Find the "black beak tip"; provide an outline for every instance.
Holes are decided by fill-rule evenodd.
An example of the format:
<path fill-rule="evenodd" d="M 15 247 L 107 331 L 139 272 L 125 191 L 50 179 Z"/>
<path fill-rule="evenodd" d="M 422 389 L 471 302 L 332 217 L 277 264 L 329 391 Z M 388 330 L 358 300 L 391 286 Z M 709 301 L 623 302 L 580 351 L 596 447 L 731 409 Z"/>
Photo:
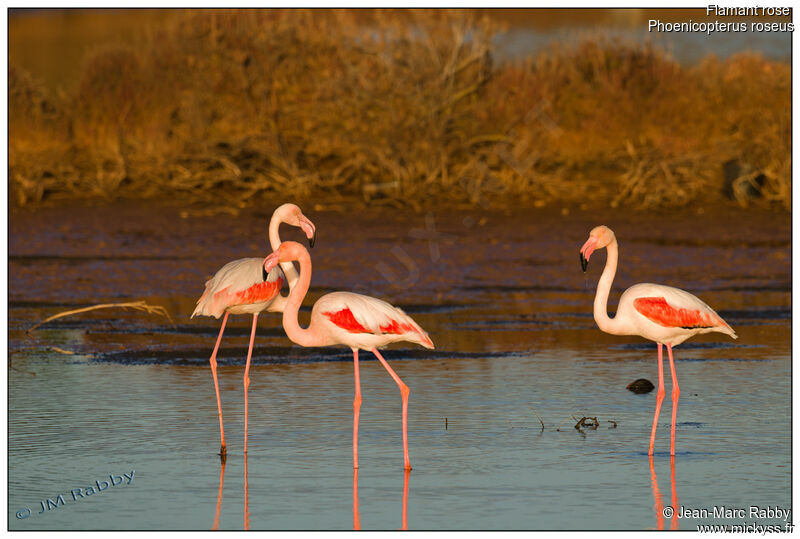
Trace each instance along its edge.
<path fill-rule="evenodd" d="M 583 253 L 579 253 L 579 255 L 582 271 L 585 273 L 588 266 L 588 260 L 584 257 Z"/>
<path fill-rule="evenodd" d="M 315 230 L 312 236 L 309 240 L 309 244 L 310 248 L 313 248 L 315 244 L 317 234 Z"/>

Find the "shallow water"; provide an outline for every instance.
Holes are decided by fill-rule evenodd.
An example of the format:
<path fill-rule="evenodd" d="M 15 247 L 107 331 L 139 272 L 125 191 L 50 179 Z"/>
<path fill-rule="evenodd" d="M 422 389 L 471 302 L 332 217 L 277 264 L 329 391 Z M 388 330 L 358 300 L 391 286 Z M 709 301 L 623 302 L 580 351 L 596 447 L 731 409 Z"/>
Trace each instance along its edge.
<path fill-rule="evenodd" d="M 791 56 L 791 32 L 775 32 L 753 31 L 749 22 L 747 32 L 718 32 L 709 34 L 705 32 L 672 32 L 663 30 L 659 31 L 649 29 L 649 21 L 644 21 L 631 27 L 602 27 L 604 38 L 644 44 L 648 43 L 666 51 L 681 64 L 694 65 L 711 55 L 724 58 L 737 54 L 749 52 L 756 52 L 772 60 L 788 62 Z M 587 25 L 565 28 L 561 27 L 548 30 L 523 28 L 514 28 L 498 34 L 495 39 L 498 58 L 502 60 L 517 60 L 546 49 L 554 43 L 575 43 L 588 38 L 597 38 L 599 33 L 597 25 Z M 682 20 L 665 22 L 673 23 L 690 21 L 690 16 Z M 709 22 L 704 20 L 691 19 L 696 22 Z"/>
<path fill-rule="evenodd" d="M 426 223 L 424 216 L 367 212 L 355 215 L 306 211 L 319 230 L 311 298 L 337 288 L 378 295 L 402 307 L 430 333 L 437 350 L 395 345 L 384 355 L 411 389 L 408 440 L 413 471 L 403 473 L 398 388 L 371 354 L 361 353 L 362 404 L 357 484 L 352 469 L 353 358 L 347 349 L 304 349 L 289 343 L 275 314 L 261 315 L 251 371 L 248 458 L 242 456 L 243 414 L 242 378 L 250 325 L 249 317 L 232 317 L 220 351 L 220 384 L 229 454 L 223 469 L 218 456 L 219 428 L 208 358 L 219 328 L 217 319 L 188 319 L 205 279 L 229 259 L 265 253 L 263 232 L 269 213 L 179 220 L 177 210 L 123 206 L 72 213 L 58 209 L 12 214 L 10 243 L 9 526 L 14 529 L 399 529 L 694 529 L 698 523 L 775 523 L 777 518 L 664 518 L 662 509 L 671 505 L 695 509 L 767 507 L 791 509 L 789 217 L 732 210 L 711 215 L 596 215 L 437 213 Z M 675 459 L 669 459 L 670 380 L 660 418 L 654 459 L 646 456 L 656 392 L 637 396 L 624 387 L 639 377 L 657 381 L 656 346 L 640 338 L 603 335 L 591 319 L 591 304 L 605 254 L 597 254 L 584 277 L 576 253 L 592 226 L 604 221 L 616 230 L 622 256 L 609 311 L 623 289 L 638 281 L 655 281 L 687 288 L 715 308 L 739 333 L 736 342 L 721 333 L 699 336 L 674 349 L 680 394 Z M 23 330 L 57 311 L 134 298 L 166 306 L 176 324 L 138 312 L 103 310 L 56 320 L 27 336 Z M 583 416 L 598 418 L 598 428 L 573 428 Z M 104 490 L 73 500 L 97 481 Z M 284 238 L 299 239 L 294 230 L 283 229 Z M 43 512 L 48 498 L 59 504 Z"/>

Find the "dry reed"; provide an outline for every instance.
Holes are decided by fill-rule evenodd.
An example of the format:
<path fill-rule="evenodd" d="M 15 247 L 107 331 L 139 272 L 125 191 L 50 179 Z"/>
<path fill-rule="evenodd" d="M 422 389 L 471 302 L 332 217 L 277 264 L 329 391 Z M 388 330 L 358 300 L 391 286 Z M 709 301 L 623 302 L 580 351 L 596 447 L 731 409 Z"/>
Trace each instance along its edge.
<path fill-rule="evenodd" d="M 462 10 L 376 11 L 367 19 L 347 10 L 194 10 L 154 29 L 137 49 L 108 45 L 87 56 L 77 86 L 62 92 L 49 92 L 18 67 L 9 69 L 11 198 L 20 206 L 58 198 L 168 197 L 224 207 L 233 212 L 263 197 L 402 204 L 420 207 L 431 204 L 536 204 L 593 200 L 638 207 L 681 206 L 697 200 L 719 201 L 726 196 L 741 203 L 790 208 L 790 68 L 748 53 L 721 60 L 712 57 L 693 67 L 682 66 L 654 47 L 591 36 L 574 45 L 557 44 L 525 61 L 500 65 L 493 61 L 492 38 L 499 28 Z"/>
<path fill-rule="evenodd" d="M 162 306 L 149 305 L 144 300 L 133 302 L 106 304 L 100 304 L 72 310 L 61 312 L 44 319 L 27 330 L 28 334 L 42 325 L 53 320 L 64 317 L 100 309 L 113 308 L 120 308 L 137 310 L 166 317 L 173 325 L 174 323 L 166 309 Z M 58 352 L 68 353 L 57 349 Z"/>

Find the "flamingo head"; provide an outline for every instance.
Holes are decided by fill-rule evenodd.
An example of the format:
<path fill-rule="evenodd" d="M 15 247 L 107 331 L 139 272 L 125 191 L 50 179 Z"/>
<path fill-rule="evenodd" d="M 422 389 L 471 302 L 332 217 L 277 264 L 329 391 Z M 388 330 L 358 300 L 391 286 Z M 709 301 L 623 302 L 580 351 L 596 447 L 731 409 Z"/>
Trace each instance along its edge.
<path fill-rule="evenodd" d="M 265 273 L 268 273 L 279 264 L 285 262 L 290 262 L 295 260 L 299 260 L 302 256 L 308 257 L 308 252 L 303 246 L 296 242 L 292 241 L 288 241 L 281 243 L 277 250 L 265 258 L 263 264 Z"/>
<path fill-rule="evenodd" d="M 588 265 L 588 261 L 592 254 L 596 249 L 605 248 L 616 239 L 613 231 L 605 225 L 601 225 L 594 228 L 590 233 L 589 237 L 580 250 L 580 256 L 581 268 L 585 274 Z"/>
<path fill-rule="evenodd" d="M 313 249 L 316 238 L 316 229 L 314 224 L 305 216 L 297 205 L 289 203 L 285 203 L 275 211 L 280 215 L 283 222 L 302 229 L 309 241 L 309 246 Z"/>

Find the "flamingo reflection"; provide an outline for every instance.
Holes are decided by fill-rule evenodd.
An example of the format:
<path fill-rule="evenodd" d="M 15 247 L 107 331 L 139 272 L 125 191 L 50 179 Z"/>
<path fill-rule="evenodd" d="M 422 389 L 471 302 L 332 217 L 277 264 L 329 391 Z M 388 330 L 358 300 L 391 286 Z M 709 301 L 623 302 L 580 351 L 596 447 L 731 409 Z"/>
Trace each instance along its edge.
<path fill-rule="evenodd" d="M 407 530 L 407 510 L 408 488 L 411 469 L 404 469 L 404 484 L 403 488 L 402 509 L 402 530 Z"/>
<path fill-rule="evenodd" d="M 359 511 L 358 506 L 358 468 L 354 468 L 353 473 L 353 530 L 361 530 Z"/>
<path fill-rule="evenodd" d="M 224 457 L 221 461 L 221 467 L 218 492 L 215 515 L 211 530 L 218 530 L 219 526 L 223 493 L 224 476 L 226 463 L 226 459 Z M 249 530 L 250 523 L 249 504 L 248 496 L 249 492 L 248 485 L 247 456 L 245 453 L 244 458 L 244 507 L 243 526 L 245 530 Z"/>
<path fill-rule="evenodd" d="M 678 520 L 677 514 L 680 507 L 676 487 L 676 475 L 675 456 L 671 455 L 670 461 L 671 473 L 671 494 L 672 506 L 674 510 L 671 521 L 671 530 L 678 530 Z"/>
<path fill-rule="evenodd" d="M 657 478 L 654 466 L 653 456 L 650 454 L 649 459 L 651 479 L 651 486 L 653 491 L 654 501 L 654 509 L 656 516 L 658 530 L 664 530 L 664 507 L 663 498 L 658 486 Z M 678 529 L 678 520 L 677 514 L 679 510 L 679 502 L 677 494 L 675 468 L 675 459 L 674 455 L 670 457 L 671 479 L 671 501 L 672 513 L 670 525 L 670 529 L 674 530 Z"/>
<path fill-rule="evenodd" d="M 244 453 L 244 507 L 243 526 L 245 530 L 249 530 L 250 518 L 249 512 L 248 495 L 248 483 L 247 460 L 247 453 Z"/>
<path fill-rule="evenodd" d="M 218 495 L 215 514 L 214 521 L 211 530 L 218 530 L 219 526 L 219 522 L 221 509 L 221 505 L 223 492 L 223 485 L 226 460 L 225 458 L 221 458 L 221 467 L 219 483 Z"/>
<path fill-rule="evenodd" d="M 361 530 L 360 515 L 358 507 L 358 468 L 355 468 L 353 475 L 353 530 Z M 401 530 L 407 530 L 407 506 L 409 481 L 411 470 L 409 469 L 404 469 L 404 479 L 402 501 Z"/>
<path fill-rule="evenodd" d="M 657 477 L 655 472 L 653 456 L 650 454 L 649 459 L 651 479 L 651 486 L 653 491 L 654 501 L 654 509 L 657 521 L 657 530 L 663 530 L 664 525 L 663 512 L 664 508 L 663 499 L 657 483 Z"/>

